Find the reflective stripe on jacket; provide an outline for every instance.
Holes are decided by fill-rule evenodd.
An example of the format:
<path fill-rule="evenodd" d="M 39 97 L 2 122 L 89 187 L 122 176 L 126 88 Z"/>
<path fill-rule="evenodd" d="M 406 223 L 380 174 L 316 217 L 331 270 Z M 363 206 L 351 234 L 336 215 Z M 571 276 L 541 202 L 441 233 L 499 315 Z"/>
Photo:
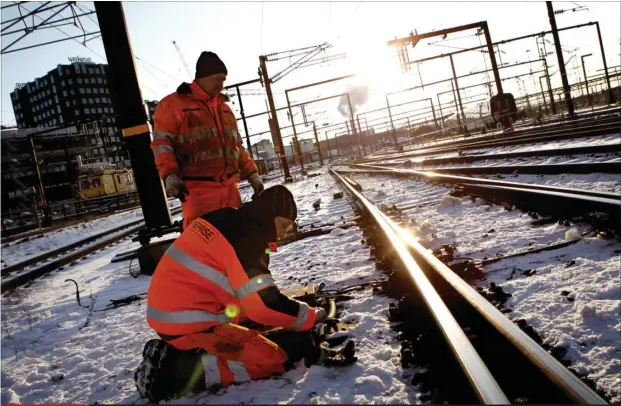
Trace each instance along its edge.
<path fill-rule="evenodd" d="M 230 174 L 240 175 L 242 179 L 257 171 L 255 163 L 243 146 L 243 141 L 238 131 L 236 118 L 230 108 L 225 102 L 226 96 L 220 95 L 211 99 L 194 81 L 191 85 L 184 83 L 173 93 L 161 100 L 155 111 L 153 140 L 151 144 L 159 174 L 162 179 L 177 172 L 183 177 L 209 177 L 220 180 Z"/>
<path fill-rule="evenodd" d="M 147 320 L 149 325 L 160 334 L 177 336 L 204 331 L 224 323 L 237 323 L 247 318 L 261 324 L 308 331 L 314 324 L 316 311 L 305 303 L 289 299 L 280 293 L 267 267 L 260 265 L 259 257 L 254 255 L 261 248 L 265 254 L 266 242 L 255 243 L 250 240 L 236 239 L 241 247 L 250 247 L 251 251 L 235 248 L 217 228 L 204 218 L 195 220 L 169 248 L 159 262 L 149 288 L 147 300 Z M 232 228 L 241 229 L 243 223 L 256 242 L 258 234 L 252 232 L 252 223 L 245 218 L 243 209 L 226 208 L 202 216 L 207 218 L 211 217 Z M 241 262 L 254 265 L 244 267 Z"/>

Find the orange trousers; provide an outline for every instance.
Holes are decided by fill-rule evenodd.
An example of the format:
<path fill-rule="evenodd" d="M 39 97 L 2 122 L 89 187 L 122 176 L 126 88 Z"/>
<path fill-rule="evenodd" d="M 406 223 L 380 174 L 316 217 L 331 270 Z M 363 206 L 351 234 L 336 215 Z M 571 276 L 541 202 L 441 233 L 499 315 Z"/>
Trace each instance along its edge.
<path fill-rule="evenodd" d="M 228 207 L 240 208 L 242 205 L 241 197 L 236 177 L 234 177 L 222 183 L 203 181 L 184 181 L 190 193 L 185 196 L 185 202 L 181 203 L 183 218 L 183 229 L 185 230 L 191 223 L 195 219 L 209 212 L 217 210 L 221 208 Z"/>
<path fill-rule="evenodd" d="M 231 384 L 268 377 L 274 374 L 280 374 L 285 372 L 284 364 L 288 358 L 287 353 L 276 344 L 258 332 L 235 324 L 223 324 L 215 327 L 212 331 L 188 334 L 169 341 L 167 343 L 180 350 L 190 350 L 200 348 L 207 352 L 201 356 L 202 369 L 205 375 L 205 387 L 208 388 L 213 385 L 227 386 Z"/>

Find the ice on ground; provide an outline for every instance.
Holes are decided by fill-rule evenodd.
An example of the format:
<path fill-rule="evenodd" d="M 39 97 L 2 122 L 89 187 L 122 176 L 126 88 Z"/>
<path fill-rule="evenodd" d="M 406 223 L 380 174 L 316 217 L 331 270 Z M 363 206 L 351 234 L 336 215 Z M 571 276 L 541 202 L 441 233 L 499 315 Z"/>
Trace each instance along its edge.
<path fill-rule="evenodd" d="M 500 175 L 502 180 L 513 182 L 571 188 L 596 191 L 617 193 L 618 195 L 621 191 L 621 177 L 617 174 L 591 173 L 593 174 L 570 174 L 548 175 Z M 477 177 L 489 178 L 489 176 L 474 175 Z"/>
<path fill-rule="evenodd" d="M 135 248 L 139 245 L 127 238 L 61 271 L 56 271 L 2 298 L 2 402 L 27 403 L 147 403 L 138 398 L 133 379 L 135 369 L 141 360 L 142 349 L 146 341 L 157 336 L 145 323 L 145 301 L 138 301 L 116 309 L 104 311 L 110 300 L 147 292 L 150 276 L 131 277 L 129 273 L 130 262 L 109 263 L 116 253 Z M 356 365 L 340 369 L 298 366 L 280 377 L 233 386 L 214 395 L 199 394 L 170 403 L 264 404 L 285 403 L 387 403 L 401 404 L 417 402 L 417 395 L 400 363 L 400 345 L 387 320 L 388 297 L 371 295 L 371 290 L 352 292 L 353 299 L 342 304 L 342 319 L 356 324 L 348 331 L 357 344 L 359 361 Z M 369 250 L 359 229 L 351 228 L 322 236 L 301 240 L 279 248 L 270 262 L 274 277 L 281 288 L 293 287 L 307 282 L 326 283 L 326 290 L 385 278 L 369 258 Z M 313 222 L 325 223 L 353 217 L 354 213 L 345 199 L 334 200 L 331 195 L 338 190 L 330 176 L 325 172 L 320 176 L 287 185 L 296 197 L 302 224 Z M 79 282 L 83 308 L 76 303 L 74 285 L 63 282 L 69 277 Z M 323 198 L 322 208 L 316 212 L 311 205 L 318 198 Z"/>

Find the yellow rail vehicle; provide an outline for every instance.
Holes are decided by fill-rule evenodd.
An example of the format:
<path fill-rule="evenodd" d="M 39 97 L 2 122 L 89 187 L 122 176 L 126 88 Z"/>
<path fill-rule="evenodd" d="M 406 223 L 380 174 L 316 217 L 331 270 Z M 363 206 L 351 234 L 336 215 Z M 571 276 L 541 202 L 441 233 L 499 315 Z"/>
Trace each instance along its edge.
<path fill-rule="evenodd" d="M 107 170 L 100 174 L 88 174 L 79 176 L 78 181 L 78 186 L 80 194 L 87 199 L 122 193 L 130 192 L 136 190 L 135 184 L 132 171 L 128 170 Z"/>

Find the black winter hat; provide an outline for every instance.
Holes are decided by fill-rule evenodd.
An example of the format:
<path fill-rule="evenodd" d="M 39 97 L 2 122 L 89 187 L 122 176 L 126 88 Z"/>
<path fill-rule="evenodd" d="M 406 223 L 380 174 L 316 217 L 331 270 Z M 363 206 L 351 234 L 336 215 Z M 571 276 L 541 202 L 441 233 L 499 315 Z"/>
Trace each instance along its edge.
<path fill-rule="evenodd" d="M 297 207 L 292 194 L 287 188 L 281 185 L 276 185 L 265 190 L 251 201 L 244 204 L 244 208 L 252 218 L 259 224 L 269 241 L 276 241 L 277 238 L 274 220 L 276 216 L 284 217 L 295 221 L 297 217 Z"/>
<path fill-rule="evenodd" d="M 297 207 L 292 193 L 284 186 L 280 185 L 277 185 L 266 189 L 251 202 L 255 208 L 256 212 L 261 214 L 266 217 L 274 218 L 278 216 L 284 217 L 289 219 L 295 221 L 297 217 Z"/>
<path fill-rule="evenodd" d="M 196 68 L 195 79 L 198 79 L 204 77 L 221 73 L 228 74 L 227 68 L 221 59 L 215 53 L 207 51 L 208 52 L 202 52 L 198 59 L 196 64 Z"/>

